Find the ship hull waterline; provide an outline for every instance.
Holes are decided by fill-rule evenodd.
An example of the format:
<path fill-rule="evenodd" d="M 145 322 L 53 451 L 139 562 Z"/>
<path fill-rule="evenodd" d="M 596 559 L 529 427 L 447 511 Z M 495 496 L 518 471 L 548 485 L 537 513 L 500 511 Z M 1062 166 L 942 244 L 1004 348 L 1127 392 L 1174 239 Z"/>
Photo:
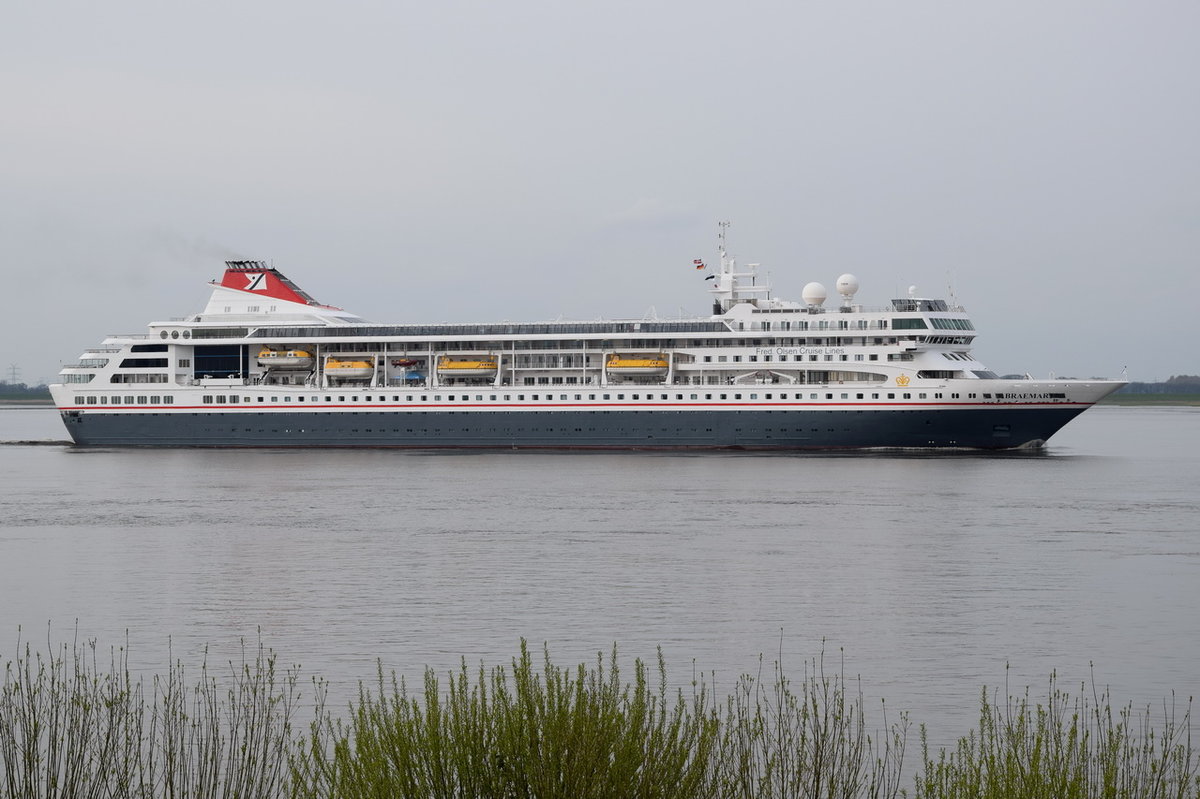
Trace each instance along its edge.
<path fill-rule="evenodd" d="M 63 412 L 63 419 L 74 443 L 81 446 L 145 447 L 286 447 L 454 449 L 704 450 L 967 449 L 997 450 L 1039 447 L 1088 405 L 1027 408 L 862 410 L 824 411 L 624 411 L 620 414 L 566 410 L 492 411 L 399 413 L 395 411 L 231 413 L 178 412 L 150 413 Z"/>

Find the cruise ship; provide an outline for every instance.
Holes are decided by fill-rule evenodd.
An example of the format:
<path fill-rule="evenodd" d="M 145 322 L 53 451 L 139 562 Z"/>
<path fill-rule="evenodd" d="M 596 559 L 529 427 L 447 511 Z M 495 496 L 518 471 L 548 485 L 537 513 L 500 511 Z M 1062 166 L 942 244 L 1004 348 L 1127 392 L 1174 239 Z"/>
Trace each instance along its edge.
<path fill-rule="evenodd" d="M 355 447 L 553 449 L 1003 449 L 1039 447 L 1070 420 L 1122 385 L 1122 380 L 1000 378 L 972 356 L 975 327 L 961 306 L 909 293 L 874 309 L 857 303 L 858 281 L 849 273 L 837 278 L 833 302 L 822 284 L 805 285 L 800 302 L 777 299 L 755 263 L 741 265 L 727 253 L 722 226 L 717 264 L 693 263 L 712 297 L 712 315 L 694 319 L 461 324 L 379 324 L 315 300 L 278 270 L 260 261 L 228 261 L 203 311 L 183 319 L 149 323 L 146 334 L 111 336 L 66 367 L 51 391 L 71 438 L 80 446 L 253 447 Z"/>

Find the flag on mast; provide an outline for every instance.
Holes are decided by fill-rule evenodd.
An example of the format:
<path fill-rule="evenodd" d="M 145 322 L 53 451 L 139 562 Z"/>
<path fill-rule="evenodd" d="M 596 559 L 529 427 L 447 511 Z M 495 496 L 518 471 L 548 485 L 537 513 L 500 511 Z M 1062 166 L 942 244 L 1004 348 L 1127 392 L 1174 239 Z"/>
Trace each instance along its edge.
<path fill-rule="evenodd" d="M 702 270 L 707 268 L 702 259 L 694 259 L 693 264 L 697 270 Z"/>

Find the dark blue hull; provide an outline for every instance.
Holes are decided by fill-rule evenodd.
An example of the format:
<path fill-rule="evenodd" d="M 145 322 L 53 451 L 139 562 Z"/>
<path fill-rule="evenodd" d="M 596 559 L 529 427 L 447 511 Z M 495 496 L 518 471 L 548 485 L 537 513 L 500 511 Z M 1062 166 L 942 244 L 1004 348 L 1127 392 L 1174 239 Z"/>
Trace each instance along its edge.
<path fill-rule="evenodd" d="M 958 409 L 676 411 L 525 411 L 397 412 L 393 411 L 229 413 L 181 412 L 145 413 L 63 412 L 67 430 L 78 445 L 90 446 L 229 447 L 335 447 L 601 449 L 747 449 L 780 450 L 888 448 L 963 448 L 1004 449 L 1040 445 L 1087 407 L 1076 405 L 1064 407 L 1013 407 Z"/>

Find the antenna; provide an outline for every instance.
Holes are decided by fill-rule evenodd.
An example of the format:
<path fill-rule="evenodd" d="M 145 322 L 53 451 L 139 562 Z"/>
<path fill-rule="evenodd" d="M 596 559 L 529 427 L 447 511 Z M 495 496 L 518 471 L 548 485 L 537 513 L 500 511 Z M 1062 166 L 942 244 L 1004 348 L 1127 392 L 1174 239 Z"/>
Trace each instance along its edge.
<path fill-rule="evenodd" d="M 726 232 L 731 223 L 728 221 L 722 221 L 718 223 L 720 229 L 718 234 L 719 244 L 719 252 L 721 259 L 722 265 L 724 265 L 727 255 L 726 240 Z"/>

